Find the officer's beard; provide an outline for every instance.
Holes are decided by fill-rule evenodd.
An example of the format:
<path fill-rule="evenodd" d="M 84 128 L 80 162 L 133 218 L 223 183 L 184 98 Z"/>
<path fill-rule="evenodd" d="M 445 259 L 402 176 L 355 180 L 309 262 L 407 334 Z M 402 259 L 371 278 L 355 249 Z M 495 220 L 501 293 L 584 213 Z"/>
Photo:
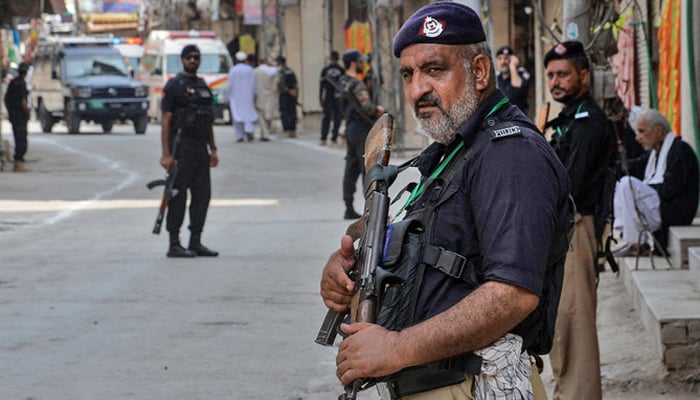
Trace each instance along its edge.
<path fill-rule="evenodd" d="M 465 90 L 454 105 L 448 110 L 443 110 L 439 97 L 433 93 L 421 97 L 416 103 L 421 102 L 431 103 L 441 111 L 441 115 L 436 117 L 430 116 L 424 117 L 416 113 L 416 106 L 412 110 L 420 128 L 428 135 L 436 141 L 443 144 L 448 145 L 453 142 L 457 134 L 459 127 L 473 115 L 479 105 L 474 80 L 471 73 L 471 69 L 466 66 L 467 68 L 467 76 L 465 84 Z"/>
<path fill-rule="evenodd" d="M 197 71 L 199 66 L 198 63 L 185 63 L 183 66 L 184 71 L 189 74 L 196 74 Z"/>

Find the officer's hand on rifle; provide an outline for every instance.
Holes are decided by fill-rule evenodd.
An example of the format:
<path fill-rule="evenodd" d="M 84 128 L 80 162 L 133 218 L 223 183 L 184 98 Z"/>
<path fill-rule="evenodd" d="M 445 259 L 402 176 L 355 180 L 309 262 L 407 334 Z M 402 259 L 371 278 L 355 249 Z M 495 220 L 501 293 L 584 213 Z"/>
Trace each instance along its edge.
<path fill-rule="evenodd" d="M 347 385 L 360 378 L 377 377 L 387 376 L 409 366 L 402 356 L 408 353 L 401 349 L 400 333 L 388 330 L 379 325 L 363 322 L 358 322 L 351 325 L 341 324 L 341 330 L 349 336 L 341 342 L 336 360 L 336 375 L 343 385 Z"/>
<path fill-rule="evenodd" d="M 334 311 L 341 312 L 348 310 L 353 294 L 354 283 L 348 275 L 348 271 L 352 268 L 355 262 L 355 253 L 352 238 L 348 235 L 341 237 L 341 248 L 333 253 L 330 257 L 323 271 L 320 285 L 321 287 L 320 293 L 326 306 Z"/>
<path fill-rule="evenodd" d="M 169 171 L 171 167 L 173 162 L 175 161 L 173 157 L 170 155 L 163 155 L 160 160 L 160 163 L 163 168 L 167 171 Z"/>

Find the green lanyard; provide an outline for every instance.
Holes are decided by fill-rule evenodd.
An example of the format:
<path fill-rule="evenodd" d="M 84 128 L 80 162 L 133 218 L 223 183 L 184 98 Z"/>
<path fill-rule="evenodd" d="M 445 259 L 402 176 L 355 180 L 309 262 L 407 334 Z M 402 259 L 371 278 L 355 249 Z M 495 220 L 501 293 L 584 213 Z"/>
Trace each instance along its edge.
<path fill-rule="evenodd" d="M 428 184 L 430 183 L 441 174 L 454 157 L 464 146 L 464 142 L 462 139 L 458 144 L 441 162 L 435 170 L 431 174 L 427 180 L 423 180 L 414 188 L 406 202 L 396 214 L 395 217 L 397 217 L 419 197 L 423 194 Z M 487 115 L 487 118 L 497 111 L 508 102 L 508 98 L 504 97 L 493 107 Z"/>
<path fill-rule="evenodd" d="M 560 138 L 564 137 L 568 132 L 569 130 L 569 126 L 567 126 L 563 132 L 561 130 L 559 126 L 556 128 L 558 135 L 559 133 Z M 580 113 L 582 108 L 585 103 L 585 101 L 578 106 L 578 107 L 575 114 L 576 115 Z"/>

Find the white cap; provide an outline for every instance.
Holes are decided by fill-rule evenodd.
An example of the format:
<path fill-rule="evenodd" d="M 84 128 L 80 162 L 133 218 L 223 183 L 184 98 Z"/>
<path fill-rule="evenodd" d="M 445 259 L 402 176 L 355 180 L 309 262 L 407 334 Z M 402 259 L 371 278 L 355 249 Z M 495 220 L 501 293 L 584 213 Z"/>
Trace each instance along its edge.
<path fill-rule="evenodd" d="M 236 52 L 235 57 L 237 61 L 242 62 L 246 60 L 247 58 L 247 54 L 241 51 L 237 51 L 239 52 Z"/>
<path fill-rule="evenodd" d="M 628 122 L 631 128 L 635 131 L 636 131 L 636 122 L 638 117 L 642 110 L 642 108 L 636 105 L 635 105 L 630 108 L 628 119 Z"/>

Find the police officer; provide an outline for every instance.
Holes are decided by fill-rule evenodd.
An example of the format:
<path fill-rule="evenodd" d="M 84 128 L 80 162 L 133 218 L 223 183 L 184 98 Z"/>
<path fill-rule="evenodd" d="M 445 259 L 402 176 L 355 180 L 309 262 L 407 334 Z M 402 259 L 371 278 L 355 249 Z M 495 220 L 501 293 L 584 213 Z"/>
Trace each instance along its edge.
<path fill-rule="evenodd" d="M 530 75 L 525 68 L 520 66 L 519 59 L 514 53 L 512 48 L 508 46 L 503 46 L 497 50 L 496 55 L 497 80 L 499 89 L 506 95 L 513 104 L 517 106 L 527 115 L 529 107 L 528 100 L 528 94 L 530 83 Z"/>
<path fill-rule="evenodd" d="M 358 178 L 364 173 L 364 165 L 363 156 L 366 137 L 374 122 L 384 111 L 384 107 L 373 103 L 368 90 L 364 83 L 358 79 L 363 70 L 367 57 L 362 55 L 357 49 L 350 49 L 343 53 L 343 61 L 345 68 L 345 75 L 341 76 L 339 84 L 347 94 L 341 108 L 345 110 L 345 136 L 347 142 L 343 183 L 343 198 L 345 205 L 344 219 L 355 219 L 361 216 L 354 210 L 353 199 Z"/>
<path fill-rule="evenodd" d="M 29 119 L 30 113 L 27 96 L 28 92 L 25 79 L 29 68 L 27 63 L 22 62 L 18 68 L 18 75 L 8 85 L 4 100 L 9 115 L 9 119 L 12 126 L 15 146 L 14 159 L 14 172 L 25 172 L 29 171 L 25 164 L 24 156 L 27 150 L 27 124 Z"/>
<path fill-rule="evenodd" d="M 167 253 L 168 257 L 218 256 L 218 252 L 209 249 L 200 242 L 211 195 L 210 167 L 216 167 L 219 162 L 213 132 L 213 95 L 205 81 L 196 75 L 201 59 L 201 52 L 196 45 L 187 45 L 182 49 L 181 56 L 184 71 L 170 80 L 163 89 L 161 134 L 162 150 L 161 165 L 168 171 L 176 161 L 178 170 L 174 186 L 178 193 L 169 202 L 166 227 L 169 233 L 170 245 Z M 190 216 L 190 241 L 187 250 L 180 243 L 179 234 L 184 218 L 188 189 L 191 193 Z"/>
<path fill-rule="evenodd" d="M 421 8 L 406 21 L 392 42 L 394 55 L 399 58 L 405 96 L 421 128 L 435 140 L 415 161 L 423 178 L 410 195 L 402 218 L 393 224 L 383 267 L 404 278 L 404 285 L 391 289 L 379 309 L 378 324 L 358 323 L 340 325 L 348 336 L 339 346 L 336 375 L 345 386 L 362 377 L 377 377 L 387 381 L 394 398 L 429 399 L 466 399 L 489 392 L 488 398 L 534 398 L 547 398 L 542 383 L 525 349 L 542 355 L 550 349 L 555 314 L 558 292 L 572 216 L 566 172 L 550 146 L 528 118 L 496 88 L 495 71 L 481 20 L 472 9 L 457 2 L 435 2 Z M 327 307 L 341 312 L 349 308 L 354 284 L 347 273 L 355 261 L 351 236 L 343 236 L 340 249 L 331 255 L 321 277 L 321 294 Z M 397 257 L 392 249 L 401 249 Z"/>
<path fill-rule="evenodd" d="M 590 71 L 589 62 L 581 42 L 567 41 L 556 45 L 545 54 L 544 61 L 547 85 L 555 101 L 562 103 L 564 107 L 558 116 L 548 124 L 553 128 L 552 144 L 558 156 L 568 171 L 571 192 L 577 208 L 576 224 L 571 248 L 566 259 L 564 282 L 555 333 L 554 345 L 550 355 L 555 382 L 554 399 L 601 399 L 599 352 L 596 325 L 596 288 L 597 276 L 595 262 L 597 244 L 595 236 L 595 209 L 600 197 L 604 182 L 603 172 L 609 163 L 614 143 L 612 134 L 607 130 L 606 115 L 589 93 Z"/>
<path fill-rule="evenodd" d="M 340 78 L 344 73 L 343 69 L 338 63 L 340 54 L 336 51 L 331 51 L 329 64 L 322 69 L 320 76 L 320 85 L 319 100 L 323 111 L 323 115 L 321 123 L 321 136 L 320 145 L 326 145 L 331 122 L 333 123 L 331 142 L 336 145 L 343 114 L 340 109 L 337 98 L 334 83 L 337 87 Z"/>

